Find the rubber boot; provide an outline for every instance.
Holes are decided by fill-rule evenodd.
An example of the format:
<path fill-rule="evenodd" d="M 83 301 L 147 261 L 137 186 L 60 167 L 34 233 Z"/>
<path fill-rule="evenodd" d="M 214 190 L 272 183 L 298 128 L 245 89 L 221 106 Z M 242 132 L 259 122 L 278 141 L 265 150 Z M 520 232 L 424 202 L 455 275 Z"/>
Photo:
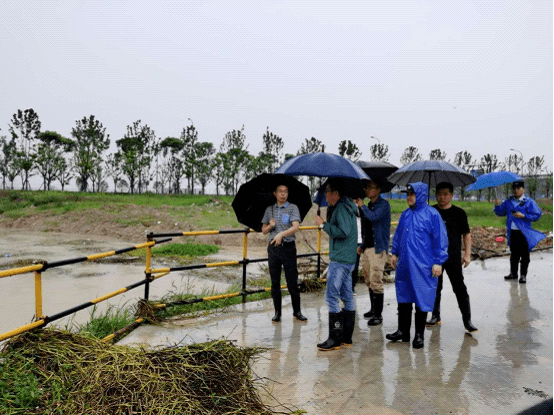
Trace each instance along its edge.
<path fill-rule="evenodd" d="M 383 319 L 382 318 L 383 305 L 384 299 L 384 295 L 383 293 L 379 294 L 378 293 L 374 293 L 374 315 L 370 318 L 368 322 L 368 326 L 376 326 L 382 324 Z"/>
<path fill-rule="evenodd" d="M 343 317 L 343 328 L 341 342 L 342 345 L 348 347 L 352 345 L 352 336 L 355 326 L 355 320 L 356 312 L 352 311 L 344 310 L 344 308 L 341 312 Z"/>
<path fill-rule="evenodd" d="M 363 314 L 364 318 L 369 318 L 373 317 L 374 313 L 374 294 L 370 287 L 369 290 L 369 294 L 371 307 L 369 311 Z"/>
<path fill-rule="evenodd" d="M 280 322 L 281 318 L 281 311 L 282 309 L 281 298 L 275 298 L 274 296 L 273 300 L 275 312 L 274 318 L 273 316 L 272 321 L 274 323 Z"/>
<path fill-rule="evenodd" d="M 307 318 L 301 313 L 300 302 L 301 302 L 300 298 L 300 294 L 296 293 L 298 294 L 291 294 L 291 301 L 293 308 L 293 315 L 297 320 L 302 321 L 307 321 Z"/>
<path fill-rule="evenodd" d="M 410 332 L 412 312 L 412 303 L 398 303 L 398 330 L 391 334 L 385 335 L 386 339 L 393 341 L 397 341 L 410 342 Z"/>
<path fill-rule="evenodd" d="M 344 316 L 340 313 L 333 313 L 329 312 L 329 337 L 325 342 L 317 344 L 318 350 L 326 351 L 340 349 L 343 326 L 342 317 Z"/>
<path fill-rule="evenodd" d="M 474 326 L 473 325 L 471 321 L 471 315 L 470 302 L 469 297 L 466 297 L 459 302 L 459 307 L 462 314 L 462 317 L 464 326 L 468 333 L 472 333 L 478 331 L 478 329 Z"/>
<path fill-rule="evenodd" d="M 529 263 L 529 261 L 525 261 L 522 259 L 521 263 L 520 276 L 519 283 L 526 283 L 526 279 Z"/>
<path fill-rule="evenodd" d="M 424 345 L 424 335 L 427 316 L 427 312 L 424 312 L 419 309 L 419 307 L 416 307 L 415 318 L 415 334 L 414 339 L 412 343 L 413 348 L 416 349 L 422 348 Z"/>

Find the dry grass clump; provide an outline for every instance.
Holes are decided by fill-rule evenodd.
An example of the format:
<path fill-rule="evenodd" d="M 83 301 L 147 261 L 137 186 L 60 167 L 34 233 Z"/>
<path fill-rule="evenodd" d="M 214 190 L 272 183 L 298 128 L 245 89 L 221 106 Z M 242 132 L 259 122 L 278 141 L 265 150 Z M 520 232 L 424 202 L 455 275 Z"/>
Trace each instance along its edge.
<path fill-rule="evenodd" d="M 250 358 L 259 353 L 260 349 L 238 348 L 226 339 L 199 344 L 161 349 L 148 349 L 109 345 L 96 339 L 64 331 L 44 330 L 18 336 L 7 342 L 2 351 L 7 369 L 31 371 L 37 381 L 39 396 L 27 413 L 48 414 L 154 414 L 158 415 L 169 414 L 272 414 L 270 410 L 262 403 L 251 376 Z"/>

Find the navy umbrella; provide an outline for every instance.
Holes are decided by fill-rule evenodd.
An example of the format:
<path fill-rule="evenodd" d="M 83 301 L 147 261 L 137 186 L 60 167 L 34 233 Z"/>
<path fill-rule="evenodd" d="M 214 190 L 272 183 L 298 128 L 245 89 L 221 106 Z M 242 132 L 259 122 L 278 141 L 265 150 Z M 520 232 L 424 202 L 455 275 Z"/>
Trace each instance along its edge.
<path fill-rule="evenodd" d="M 386 193 L 391 191 L 395 184 L 387 180 L 387 177 L 393 173 L 398 170 L 398 167 L 386 161 L 380 160 L 366 162 L 368 161 L 359 161 L 355 163 L 361 167 L 363 171 L 370 176 L 373 181 L 378 182 L 381 188 L 381 193 Z"/>
<path fill-rule="evenodd" d="M 312 206 L 310 191 L 308 187 L 293 177 L 279 174 L 273 175 L 264 173 L 241 185 L 232 203 L 232 207 L 237 218 L 238 222 L 253 229 L 260 233 L 262 226 L 261 221 L 267 207 L 277 202 L 273 194 L 278 185 L 286 185 L 289 190 L 288 202 L 295 204 L 299 210 L 302 221 Z"/>
<path fill-rule="evenodd" d="M 431 188 L 442 182 L 446 182 L 450 183 L 455 187 L 462 187 L 475 182 L 477 179 L 467 172 L 455 165 L 444 161 L 434 160 L 424 160 L 410 163 L 400 168 L 388 177 L 388 180 L 396 185 L 405 186 L 409 183 L 412 183 L 420 181 L 425 183 Z"/>
<path fill-rule="evenodd" d="M 305 176 L 328 177 L 338 177 L 364 179 L 369 180 L 368 175 L 358 166 L 351 161 L 341 156 L 329 153 L 319 152 L 300 155 L 290 159 L 280 166 L 276 173 L 295 176 L 305 175 Z"/>
<path fill-rule="evenodd" d="M 523 180 L 521 176 L 515 173 L 507 171 L 498 171 L 484 174 L 478 177 L 476 182 L 467 187 L 466 190 L 481 190 L 481 189 L 499 186 L 507 183 L 511 183 L 518 180 Z"/>

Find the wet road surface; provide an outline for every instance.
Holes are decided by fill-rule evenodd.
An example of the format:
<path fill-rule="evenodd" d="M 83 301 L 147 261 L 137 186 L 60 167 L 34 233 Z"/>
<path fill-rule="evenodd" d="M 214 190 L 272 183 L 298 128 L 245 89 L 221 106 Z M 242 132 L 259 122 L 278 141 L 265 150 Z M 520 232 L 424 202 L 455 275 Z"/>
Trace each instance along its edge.
<path fill-rule="evenodd" d="M 310 319 L 307 323 L 293 321 L 289 297 L 284 298 L 282 323 L 271 324 L 273 309 L 271 300 L 240 305 L 222 312 L 199 318 L 176 320 L 163 326 L 141 326 L 118 344 L 145 344 L 156 346 L 187 344 L 225 337 L 236 341 L 238 345 L 268 347 L 268 351 L 259 356 L 252 368 L 257 376 L 267 379 L 266 386 L 280 403 L 287 407 L 304 409 L 309 414 L 473 414 L 514 414 L 552 396 L 553 358 L 552 340 L 553 294 L 552 251 L 532 253 L 527 285 L 505 280 L 509 265 L 508 257 L 472 262 L 464 272 L 472 307 L 472 322 L 480 330 L 473 335 L 466 334 L 451 286 L 446 277 L 444 283 L 440 326 L 426 329 L 424 349 L 414 350 L 409 343 L 390 343 L 383 336 L 397 329 L 396 303 L 394 285 L 386 285 L 383 325 L 369 328 L 366 321 L 358 318 L 351 348 L 325 352 L 316 350 L 316 343 L 327 338 L 327 309 L 322 293 L 302 294 L 303 313 Z M 370 308 L 366 287 L 358 283 L 356 300 L 358 317 Z M 266 396 L 267 402 L 275 406 L 275 401 Z"/>

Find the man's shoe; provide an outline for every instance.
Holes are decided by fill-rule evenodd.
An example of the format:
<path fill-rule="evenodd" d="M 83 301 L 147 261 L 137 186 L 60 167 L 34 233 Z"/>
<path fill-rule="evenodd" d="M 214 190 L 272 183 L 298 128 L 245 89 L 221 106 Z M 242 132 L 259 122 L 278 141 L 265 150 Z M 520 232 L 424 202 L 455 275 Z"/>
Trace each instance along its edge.
<path fill-rule="evenodd" d="M 434 315 L 432 315 L 431 319 L 430 319 L 426 322 L 426 326 L 431 326 L 440 325 L 441 323 L 441 321 L 440 316 Z"/>
<path fill-rule="evenodd" d="M 464 321 L 464 326 L 465 328 L 468 333 L 473 333 L 479 330 L 472 324 L 470 320 L 467 321 Z"/>
<path fill-rule="evenodd" d="M 511 273 L 503 278 L 506 280 L 508 280 L 517 279 L 517 275 L 511 274 Z"/>
<path fill-rule="evenodd" d="M 300 311 L 296 313 L 293 313 L 293 315 L 297 320 L 302 321 L 306 321 L 308 320 Z"/>
<path fill-rule="evenodd" d="M 526 283 L 526 276 L 527 275 L 523 274 L 520 276 L 519 283 Z"/>
<path fill-rule="evenodd" d="M 281 318 L 281 314 L 280 312 L 276 312 L 273 318 L 272 317 L 272 322 L 274 322 L 275 323 L 280 322 Z"/>
<path fill-rule="evenodd" d="M 376 326 L 382 324 L 383 320 L 382 316 L 378 316 L 380 317 L 373 315 L 368 321 L 367 325 L 370 326 Z"/>
<path fill-rule="evenodd" d="M 424 347 L 424 338 L 422 334 L 418 333 L 416 333 L 412 343 L 413 348 L 415 349 L 419 349 Z"/>

